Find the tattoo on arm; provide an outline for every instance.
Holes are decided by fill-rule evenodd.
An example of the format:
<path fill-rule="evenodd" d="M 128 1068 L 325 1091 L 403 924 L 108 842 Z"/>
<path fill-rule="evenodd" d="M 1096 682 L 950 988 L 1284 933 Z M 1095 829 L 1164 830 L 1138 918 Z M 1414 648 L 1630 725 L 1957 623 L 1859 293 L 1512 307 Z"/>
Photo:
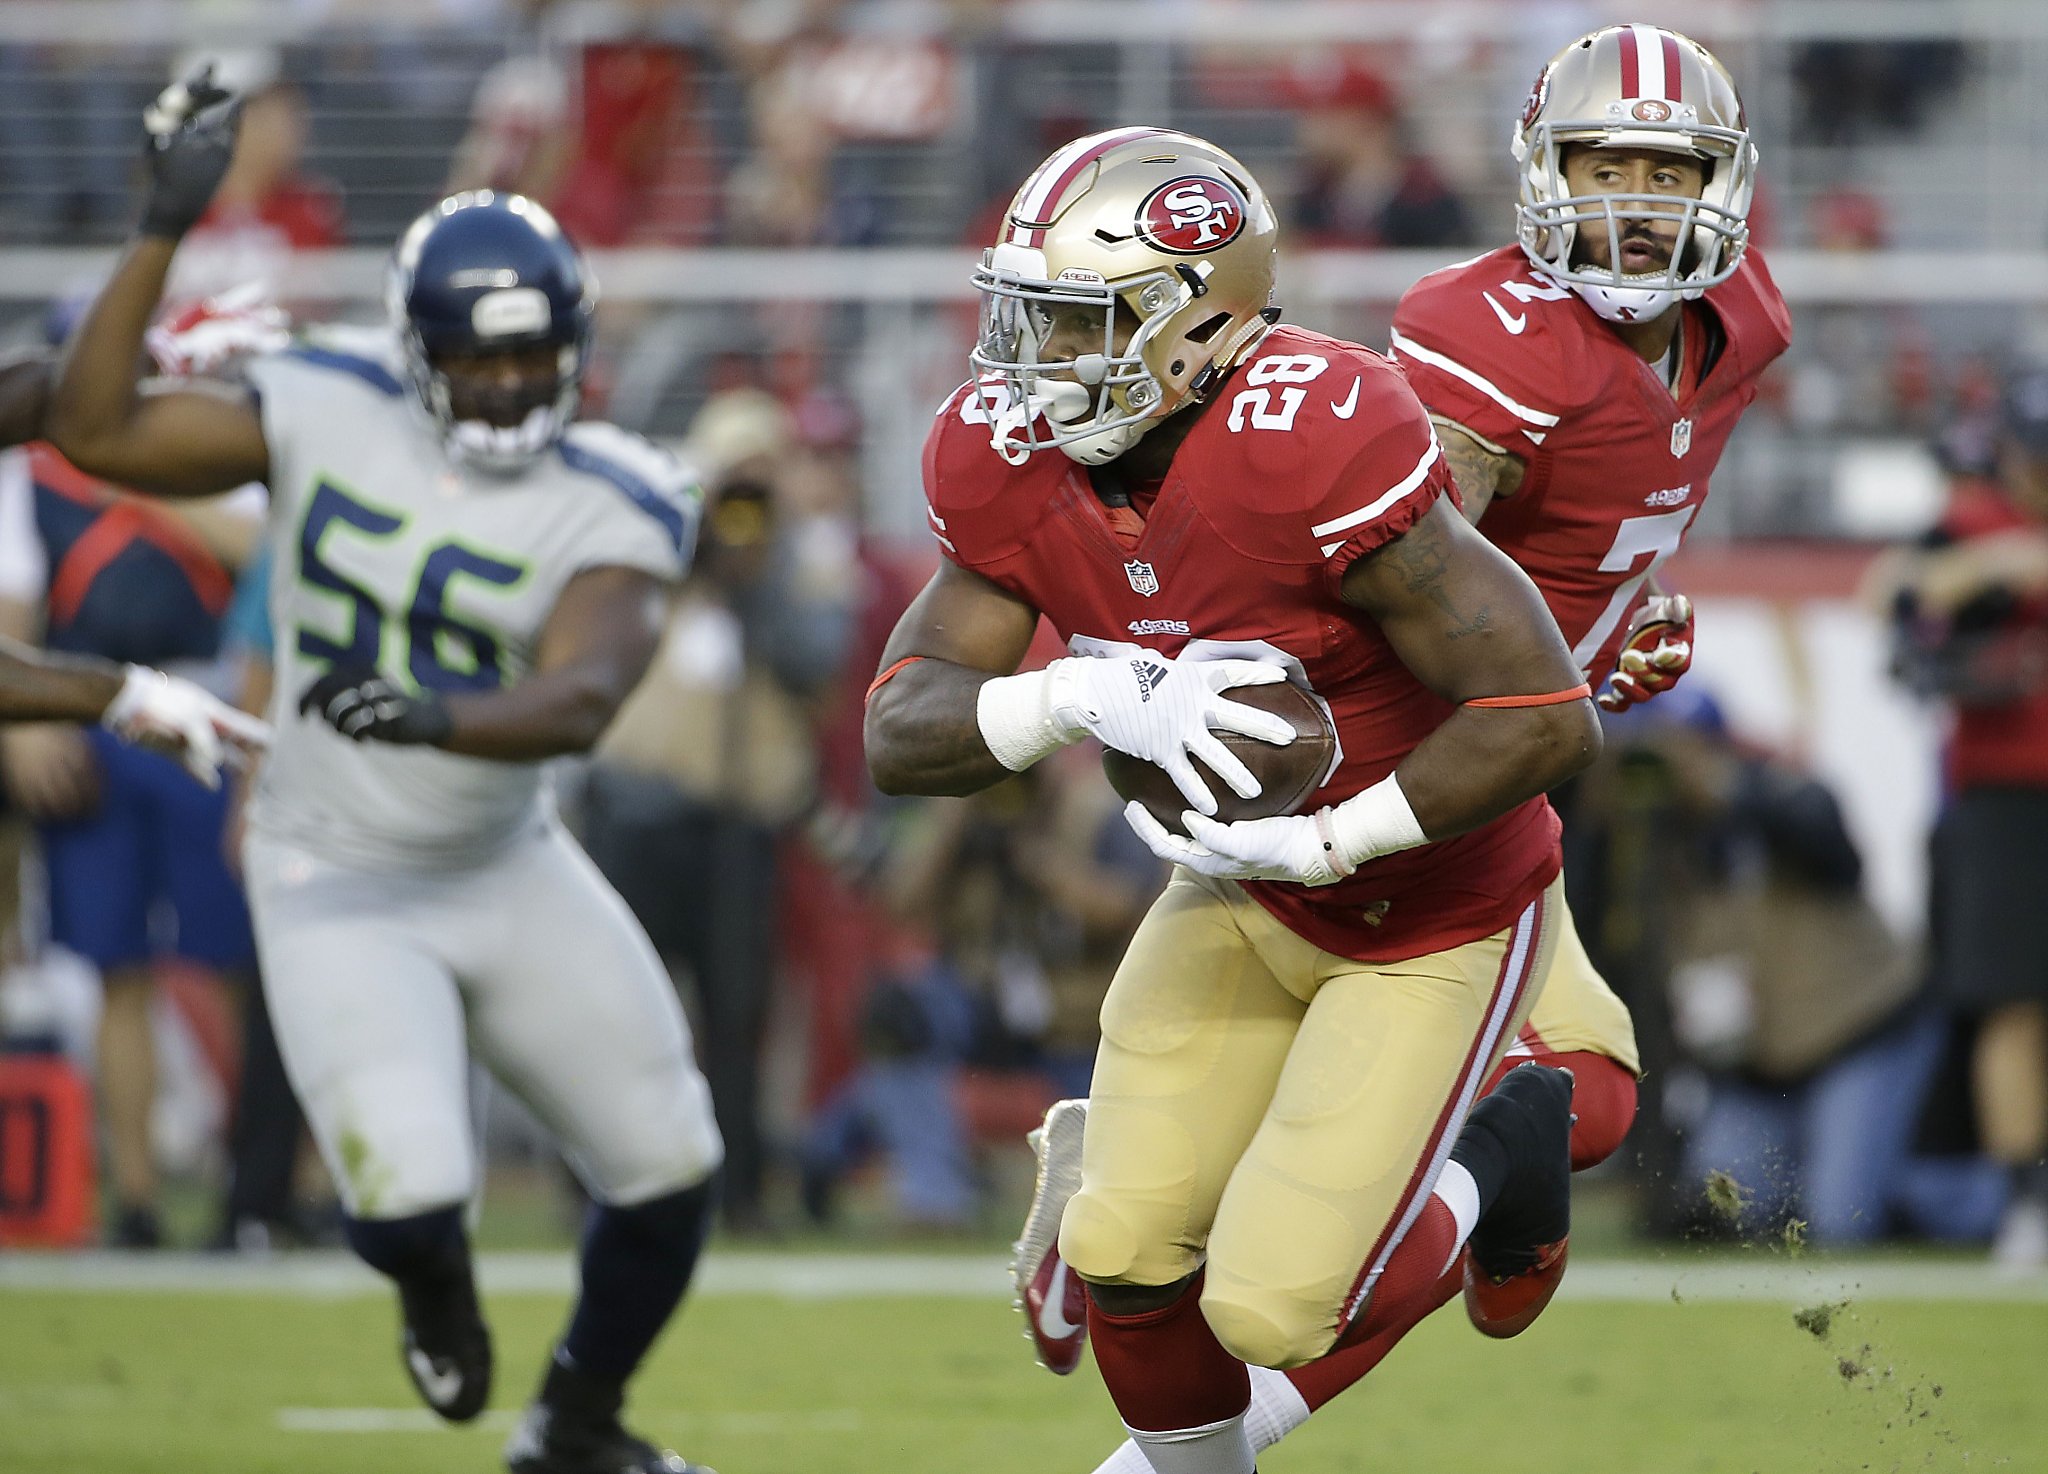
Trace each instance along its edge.
<path fill-rule="evenodd" d="M 1466 519 L 1476 526 L 1495 497 L 1512 495 L 1521 483 L 1523 469 L 1519 459 L 1509 453 L 1491 448 L 1454 421 L 1432 415 L 1447 464 L 1460 493 Z"/>
<path fill-rule="evenodd" d="M 1441 529 L 1426 518 L 1376 554 L 1398 576 L 1407 592 L 1427 599 L 1443 613 L 1445 639 L 1456 640 L 1487 629 L 1491 621 L 1491 607 L 1483 602 L 1477 609 L 1469 612 L 1461 608 L 1446 578 L 1449 564 L 1449 549 Z"/>

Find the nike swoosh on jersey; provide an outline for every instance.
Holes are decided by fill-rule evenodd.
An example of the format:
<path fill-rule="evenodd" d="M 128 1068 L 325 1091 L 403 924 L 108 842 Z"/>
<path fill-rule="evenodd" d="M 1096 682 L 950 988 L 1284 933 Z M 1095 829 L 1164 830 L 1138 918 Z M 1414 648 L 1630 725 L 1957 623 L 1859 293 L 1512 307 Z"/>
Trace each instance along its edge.
<path fill-rule="evenodd" d="M 1509 334 L 1520 335 L 1527 327 L 1527 314 L 1512 315 L 1489 293 L 1483 292 L 1482 295 Z"/>
<path fill-rule="evenodd" d="M 1361 379 L 1356 376 L 1349 392 L 1344 401 L 1331 401 L 1331 410 L 1337 418 L 1347 420 L 1353 417 L 1357 405 Z"/>
<path fill-rule="evenodd" d="M 1069 1269 L 1062 1258 L 1057 1261 L 1038 1315 L 1038 1323 L 1041 1333 L 1050 1340 L 1060 1341 L 1084 1328 L 1068 1320 L 1063 1312 L 1063 1306 Z"/>
<path fill-rule="evenodd" d="M 417 1346 L 408 1350 L 408 1359 L 415 1378 L 430 1404 L 438 1408 L 451 1402 L 462 1391 L 463 1377 L 459 1367 L 451 1367 L 445 1372 L 436 1369 L 430 1357 Z"/>

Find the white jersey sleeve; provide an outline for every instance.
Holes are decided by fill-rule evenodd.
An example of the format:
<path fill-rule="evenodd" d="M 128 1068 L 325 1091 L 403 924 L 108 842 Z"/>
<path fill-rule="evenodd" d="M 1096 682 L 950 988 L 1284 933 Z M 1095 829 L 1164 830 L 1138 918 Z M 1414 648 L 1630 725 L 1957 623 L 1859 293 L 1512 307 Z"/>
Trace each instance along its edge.
<path fill-rule="evenodd" d="M 701 509 L 701 492 L 689 472 L 671 453 L 638 435 L 601 422 L 582 422 L 571 427 L 556 451 L 569 471 L 605 484 L 606 514 L 591 517 L 564 556 L 574 571 L 601 566 L 622 566 L 640 569 L 669 581 L 679 581 L 688 571 L 694 550 Z"/>
<path fill-rule="evenodd" d="M 578 424 L 559 444 L 516 475 L 491 474 L 452 462 L 405 375 L 394 336 L 326 333 L 250 367 L 271 456 L 273 581 L 269 607 L 275 639 L 277 735 L 259 786 L 252 825 L 343 863 L 381 870 L 460 867 L 497 853 L 547 802 L 539 766 L 466 758 L 434 749 L 351 742 L 297 709 L 298 695 L 330 668 L 366 665 L 409 687 L 445 693 L 482 692 L 526 678 L 562 590 L 579 572 L 598 567 L 629 567 L 672 581 L 686 573 L 697 529 L 697 498 L 675 460 L 638 436 L 601 424 Z"/>

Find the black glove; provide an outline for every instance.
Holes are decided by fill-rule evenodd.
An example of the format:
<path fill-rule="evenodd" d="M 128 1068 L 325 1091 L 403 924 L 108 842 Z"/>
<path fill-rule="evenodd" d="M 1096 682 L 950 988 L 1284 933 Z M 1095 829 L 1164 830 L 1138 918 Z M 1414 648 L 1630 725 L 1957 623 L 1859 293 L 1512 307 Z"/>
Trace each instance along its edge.
<path fill-rule="evenodd" d="M 442 700 L 430 691 L 408 693 L 368 665 L 338 666 L 306 687 L 297 706 L 301 715 L 314 712 L 337 731 L 357 742 L 371 739 L 398 744 L 438 744 L 449 736 L 453 723 Z"/>
<path fill-rule="evenodd" d="M 214 83 L 210 65 L 165 89 L 145 111 L 145 150 L 150 184 L 139 231 L 146 235 L 179 239 L 204 214 L 232 159 L 242 100 Z"/>

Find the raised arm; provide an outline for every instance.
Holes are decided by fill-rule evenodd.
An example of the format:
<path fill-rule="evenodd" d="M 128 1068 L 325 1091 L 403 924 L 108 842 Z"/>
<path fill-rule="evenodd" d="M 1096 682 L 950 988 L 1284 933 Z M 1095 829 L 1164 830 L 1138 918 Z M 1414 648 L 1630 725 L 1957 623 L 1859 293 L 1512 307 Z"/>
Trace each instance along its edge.
<path fill-rule="evenodd" d="M 49 404 L 44 434 L 77 468 L 119 485 L 170 497 L 211 495 L 269 476 L 270 464 L 260 416 L 247 393 L 187 386 L 150 391 L 140 381 L 145 332 L 156 308 L 179 240 L 204 211 L 233 151 L 235 107 L 225 94 L 203 83 L 174 85 L 148 112 L 151 184 L 140 228 L 68 346 Z"/>
<path fill-rule="evenodd" d="M 368 667 L 337 666 L 308 686 L 299 699 L 300 712 L 314 711 L 346 737 L 408 745 L 431 745 L 459 755 L 510 762 L 530 762 L 585 752 L 594 746 L 647 669 L 661 638 L 669 586 L 652 574 L 620 565 L 584 570 L 567 583 L 542 631 L 532 671 L 522 680 L 497 690 L 441 694 L 426 690 L 411 692 Z"/>

